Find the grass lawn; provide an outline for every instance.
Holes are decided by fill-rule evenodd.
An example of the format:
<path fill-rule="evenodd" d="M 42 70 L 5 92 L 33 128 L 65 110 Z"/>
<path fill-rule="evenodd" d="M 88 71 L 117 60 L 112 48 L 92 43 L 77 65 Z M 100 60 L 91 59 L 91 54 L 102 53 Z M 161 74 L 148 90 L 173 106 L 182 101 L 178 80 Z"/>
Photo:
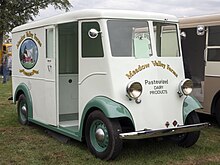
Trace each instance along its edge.
<path fill-rule="evenodd" d="M 161 164 L 174 165 L 189 165 L 220 164 L 220 128 L 213 122 L 211 127 L 201 131 L 201 135 L 199 141 L 192 148 L 181 148 L 167 140 L 152 139 L 136 141 L 126 141 L 120 155 L 113 161 L 107 162 L 97 159 L 90 154 L 85 144 L 74 140 L 72 140 L 66 144 L 59 141 L 53 138 L 46 133 L 44 128 L 37 126 L 33 124 L 29 126 L 23 126 L 18 123 L 16 108 L 16 105 L 12 104 L 12 101 L 8 101 L 8 99 L 11 95 L 11 80 L 6 84 L 0 84 L 0 165 L 17 164 L 27 165 L 32 164 L 63 164 L 61 165 L 69 164 L 73 165 L 84 164 L 126 164 L 124 165 L 133 164 L 153 164 L 157 165 Z"/>

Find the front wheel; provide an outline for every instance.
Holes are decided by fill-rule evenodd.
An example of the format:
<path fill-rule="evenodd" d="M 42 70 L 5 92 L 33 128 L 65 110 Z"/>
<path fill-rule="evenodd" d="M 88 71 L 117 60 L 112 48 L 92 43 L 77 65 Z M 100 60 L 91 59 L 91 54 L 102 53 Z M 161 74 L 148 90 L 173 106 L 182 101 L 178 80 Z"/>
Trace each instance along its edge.
<path fill-rule="evenodd" d="M 29 121 L 28 123 L 28 105 L 27 100 L 24 94 L 21 94 L 19 97 L 17 106 L 18 118 L 19 122 L 23 125 L 28 125 Z"/>
<path fill-rule="evenodd" d="M 177 143 L 179 146 L 184 147 L 186 148 L 191 146 L 195 144 L 198 140 L 200 135 L 200 131 L 196 131 L 194 132 L 190 132 L 182 134 L 174 135 Z M 198 116 L 196 112 L 194 111 L 192 111 L 187 117 L 185 123 L 185 125 L 196 124 L 200 123 L 199 117 Z"/>
<path fill-rule="evenodd" d="M 92 154 L 101 159 L 110 160 L 110 159 L 114 159 L 120 152 L 122 148 L 122 141 L 119 137 L 119 133 L 121 132 L 121 127 L 119 122 L 115 119 L 108 119 L 102 112 L 98 111 L 94 111 L 88 116 L 86 124 L 85 132 L 86 142 L 89 149 Z"/>

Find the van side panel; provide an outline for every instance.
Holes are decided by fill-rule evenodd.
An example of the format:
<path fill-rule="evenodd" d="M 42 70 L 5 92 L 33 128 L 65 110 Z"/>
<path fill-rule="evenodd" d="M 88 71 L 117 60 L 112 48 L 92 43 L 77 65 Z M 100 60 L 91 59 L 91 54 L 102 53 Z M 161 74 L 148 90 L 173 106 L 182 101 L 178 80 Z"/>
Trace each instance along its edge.
<path fill-rule="evenodd" d="M 56 112 L 55 108 L 50 107 L 56 107 L 56 103 L 52 103 L 51 100 L 56 96 L 52 95 L 56 92 L 47 87 L 56 82 L 50 78 L 48 72 L 52 69 L 47 66 L 46 52 L 45 50 L 46 46 L 45 41 L 46 43 L 46 38 L 45 33 L 46 29 L 42 26 L 41 28 L 31 29 L 24 31 L 17 32 L 12 34 L 13 38 L 13 63 L 12 71 L 13 93 L 18 87 L 21 83 L 25 84 L 30 94 L 33 101 L 32 107 L 33 111 L 32 117 L 33 119 L 43 123 L 48 123 L 55 126 L 56 120 Z"/>

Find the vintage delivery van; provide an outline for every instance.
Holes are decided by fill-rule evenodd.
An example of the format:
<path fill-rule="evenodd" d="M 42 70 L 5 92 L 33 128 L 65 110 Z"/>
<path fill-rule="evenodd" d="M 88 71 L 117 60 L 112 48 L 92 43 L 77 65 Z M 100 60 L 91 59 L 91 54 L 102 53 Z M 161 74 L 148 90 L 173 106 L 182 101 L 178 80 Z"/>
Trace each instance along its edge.
<path fill-rule="evenodd" d="M 209 123 L 201 123 L 194 110 L 202 108 L 198 101 L 190 96 L 192 89 L 192 80 L 185 79 L 178 26 L 176 17 L 168 15 L 133 11 L 105 10 L 82 10 L 68 13 L 58 16 L 23 25 L 15 28 L 12 33 L 13 39 L 13 99 L 17 104 L 18 116 L 21 124 L 35 123 L 54 131 L 80 141 L 85 140 L 89 149 L 96 157 L 107 160 L 115 158 L 121 152 L 123 139 L 138 139 L 173 135 L 180 146 L 188 147 L 196 143 L 199 137 L 201 128 L 207 127 Z"/>

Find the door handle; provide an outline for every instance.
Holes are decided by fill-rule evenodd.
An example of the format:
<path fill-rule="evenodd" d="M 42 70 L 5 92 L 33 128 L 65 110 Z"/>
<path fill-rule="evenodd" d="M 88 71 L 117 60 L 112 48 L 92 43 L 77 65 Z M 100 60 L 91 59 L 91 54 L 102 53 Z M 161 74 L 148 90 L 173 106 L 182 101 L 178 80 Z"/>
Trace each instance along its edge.
<path fill-rule="evenodd" d="M 51 72 L 52 68 L 52 65 L 48 65 L 47 67 L 49 72 Z"/>

